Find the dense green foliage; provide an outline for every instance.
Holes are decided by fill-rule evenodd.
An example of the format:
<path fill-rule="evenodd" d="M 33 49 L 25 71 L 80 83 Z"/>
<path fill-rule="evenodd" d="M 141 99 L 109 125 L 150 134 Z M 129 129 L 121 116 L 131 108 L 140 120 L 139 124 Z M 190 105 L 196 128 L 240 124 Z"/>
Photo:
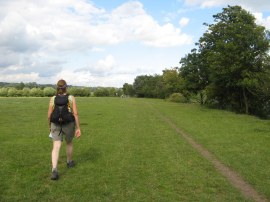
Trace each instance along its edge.
<path fill-rule="evenodd" d="M 222 13 L 213 16 L 214 17 L 216 24 L 208 25 L 208 30 L 199 41 L 199 54 L 202 54 L 205 60 L 201 63 L 208 69 L 209 75 L 209 80 L 208 84 L 209 88 L 209 99 L 212 99 L 218 102 L 219 106 L 226 108 L 231 108 L 240 112 L 250 113 L 257 113 L 257 109 L 254 107 L 262 101 L 261 96 L 270 97 L 269 91 L 264 90 L 270 86 L 269 78 L 270 76 L 270 58 L 268 53 L 270 45 L 270 36 L 264 27 L 255 24 L 255 18 L 249 13 L 238 6 L 230 7 L 224 8 Z M 261 103 L 261 107 L 265 105 L 267 103 Z"/>
<path fill-rule="evenodd" d="M 133 85 L 126 83 L 123 85 L 123 93 L 126 95 L 130 96 L 134 96 L 135 95 L 135 91 L 134 90 Z"/>
<path fill-rule="evenodd" d="M 80 116 L 82 134 L 81 138 L 74 141 L 74 159 L 77 163 L 75 169 L 67 169 L 65 161 L 65 143 L 60 154 L 59 169 L 60 179 L 56 182 L 50 180 L 51 164 L 50 158 L 51 148 L 51 142 L 48 136 L 47 113 L 49 98 L 0 98 L 0 112 L 6 115 L 1 118 L 0 131 L 0 146 L 1 150 L 0 157 L 1 162 L 0 167 L 1 182 L 0 187 L 0 201 L 146 201 L 248 201 L 219 173 L 215 170 L 214 166 L 196 151 L 167 123 L 160 116 L 164 116 L 168 118 L 211 152 L 221 161 L 236 171 L 242 176 L 260 192 L 270 199 L 269 141 L 270 127 L 269 122 L 245 115 L 238 115 L 223 111 L 202 108 L 193 104 L 176 104 L 157 99 L 83 98 L 77 98 L 77 102 Z M 10 128 L 11 122 L 15 126 Z M 14 117 L 17 117 L 14 124 Z"/>
<path fill-rule="evenodd" d="M 205 60 L 202 54 L 198 54 L 196 49 L 193 49 L 186 57 L 182 58 L 180 62 L 181 66 L 180 74 L 184 81 L 183 84 L 183 89 L 184 89 L 191 94 L 198 94 L 200 98 L 199 101 L 201 105 L 205 104 L 205 90 L 209 83 L 209 70 L 208 70 L 206 65 L 204 65 L 205 61 Z"/>
<path fill-rule="evenodd" d="M 138 76 L 136 77 L 134 82 L 133 85 L 134 90 L 138 98 L 139 97 L 158 98 L 163 98 L 164 96 L 162 90 L 162 85 L 163 85 L 162 81 L 162 77 L 158 75 L 153 76 L 149 75 L 150 76 L 144 75 L 146 76 Z"/>
<path fill-rule="evenodd" d="M 180 61 L 182 65 L 181 74 L 185 80 L 187 89 L 192 90 L 198 93 L 206 92 L 208 103 L 214 103 L 221 108 L 230 109 L 239 112 L 255 114 L 262 116 L 266 116 L 270 114 L 270 107 L 269 102 L 270 94 L 269 90 L 270 82 L 270 58 L 269 54 L 270 42 L 270 37 L 269 32 L 262 26 L 256 25 L 254 16 L 238 6 L 229 6 L 228 8 L 224 8 L 222 13 L 213 16 L 216 24 L 207 25 L 208 29 L 200 39 L 198 43 L 198 50 L 194 50 Z"/>
<path fill-rule="evenodd" d="M 129 86 L 129 91 L 132 91 L 137 97 L 158 98 L 167 98 L 173 93 L 182 92 L 181 89 L 181 84 L 182 80 L 178 72 L 178 68 L 170 68 L 172 69 L 167 69 L 163 70 L 163 74 L 161 75 L 145 75 L 137 76 L 134 81 L 133 86 L 133 92 L 131 89 L 130 85 L 126 84 L 125 84 L 124 88 L 125 87 Z"/>

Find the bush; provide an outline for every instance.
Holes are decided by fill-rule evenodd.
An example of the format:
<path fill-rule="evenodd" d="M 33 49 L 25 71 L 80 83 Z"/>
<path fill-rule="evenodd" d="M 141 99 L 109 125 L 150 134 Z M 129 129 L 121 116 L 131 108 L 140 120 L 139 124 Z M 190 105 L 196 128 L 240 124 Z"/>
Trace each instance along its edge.
<path fill-rule="evenodd" d="M 74 87 L 70 87 L 72 88 L 68 88 L 68 92 L 71 96 L 72 95 L 80 97 L 86 97 L 90 96 L 90 89 L 88 88 Z"/>
<path fill-rule="evenodd" d="M 22 91 L 22 96 L 27 97 L 30 95 L 30 88 L 26 87 L 24 87 Z"/>
<path fill-rule="evenodd" d="M 39 88 L 32 88 L 30 91 L 30 96 L 35 97 L 43 97 L 44 93 L 42 92 L 44 91 Z"/>
<path fill-rule="evenodd" d="M 4 87 L 5 88 L 0 88 L 0 96 L 3 97 L 7 97 L 8 95 L 8 89 Z"/>
<path fill-rule="evenodd" d="M 105 97 L 109 96 L 109 90 L 106 88 L 100 88 L 98 89 L 94 92 L 94 96 L 99 97 Z"/>
<path fill-rule="evenodd" d="M 54 88 L 50 87 L 45 87 L 43 91 L 45 97 L 50 97 L 54 95 L 55 95 L 56 91 Z"/>
<path fill-rule="evenodd" d="M 170 95 L 168 99 L 169 101 L 174 102 L 181 103 L 185 103 L 189 101 L 180 93 L 174 93 Z"/>
<path fill-rule="evenodd" d="M 8 89 L 8 92 L 7 96 L 10 97 L 16 97 L 20 96 L 19 90 L 15 89 L 17 88 L 12 87 Z"/>

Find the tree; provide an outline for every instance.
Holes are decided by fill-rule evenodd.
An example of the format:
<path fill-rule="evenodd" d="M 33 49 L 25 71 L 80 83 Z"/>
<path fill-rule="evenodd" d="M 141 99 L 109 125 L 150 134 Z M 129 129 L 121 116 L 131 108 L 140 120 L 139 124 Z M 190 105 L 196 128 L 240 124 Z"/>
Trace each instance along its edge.
<path fill-rule="evenodd" d="M 215 24 L 204 24 L 209 27 L 207 31 L 199 40 L 199 53 L 202 54 L 208 66 L 210 83 L 212 91 L 211 93 L 212 99 L 216 99 L 220 106 L 228 108 L 228 107 L 248 114 L 250 110 L 253 110 L 254 104 L 263 88 L 268 84 L 269 70 L 269 57 L 268 53 L 270 45 L 269 43 L 270 37 L 269 31 L 265 30 L 263 26 L 256 25 L 254 16 L 239 6 L 228 6 L 228 8 L 224 8 L 222 13 L 219 13 L 213 16 L 214 18 Z"/>
<path fill-rule="evenodd" d="M 22 82 L 21 82 L 17 84 L 16 83 L 15 88 L 18 90 L 22 90 L 25 86 L 26 85 Z"/>
<path fill-rule="evenodd" d="M 135 93 L 137 96 L 138 97 L 146 97 L 146 91 L 145 89 L 147 85 L 149 78 L 149 76 L 145 75 L 140 75 L 142 76 L 137 76 L 134 81 L 133 86 Z"/>
<path fill-rule="evenodd" d="M 24 87 L 29 87 L 30 89 L 35 88 L 39 87 L 37 86 L 39 85 L 35 82 L 32 82 L 24 84 Z"/>
<path fill-rule="evenodd" d="M 117 88 L 116 93 L 118 97 L 122 96 L 123 94 L 123 89 L 121 88 Z"/>
<path fill-rule="evenodd" d="M 134 96 L 135 92 L 133 88 L 133 85 L 131 84 L 125 83 L 123 86 L 123 93 L 126 95 L 130 96 Z"/>
<path fill-rule="evenodd" d="M 166 96 L 166 91 L 164 83 L 163 75 L 155 75 L 155 88 L 154 93 L 155 91 L 156 98 L 159 98 L 164 99 Z"/>
<path fill-rule="evenodd" d="M 175 68 L 167 69 L 163 70 L 163 74 L 162 77 L 164 85 L 164 88 L 165 96 L 168 97 L 172 94 L 175 93 L 180 93 L 181 89 L 181 76 L 179 74 L 178 69 L 176 66 Z"/>
<path fill-rule="evenodd" d="M 117 89 L 113 87 L 109 87 L 107 88 L 109 92 L 109 96 L 111 97 L 115 97 L 118 96 L 117 91 Z"/>
<path fill-rule="evenodd" d="M 155 76 L 149 75 L 140 75 L 142 76 L 137 76 L 134 81 L 133 86 L 134 91 L 138 98 L 139 97 L 158 98 L 163 98 L 164 96 L 163 89 L 162 76 L 158 75 L 153 75 Z"/>
<path fill-rule="evenodd" d="M 183 82 L 183 91 L 188 91 L 194 94 L 199 94 L 200 96 L 200 104 L 203 105 L 204 103 L 205 98 L 204 91 L 209 83 L 209 71 L 207 67 L 206 61 L 204 59 L 203 54 L 198 53 L 196 48 L 192 50 L 192 51 L 183 58 L 180 61 L 181 66 L 180 70 L 180 74 L 184 81 Z"/>

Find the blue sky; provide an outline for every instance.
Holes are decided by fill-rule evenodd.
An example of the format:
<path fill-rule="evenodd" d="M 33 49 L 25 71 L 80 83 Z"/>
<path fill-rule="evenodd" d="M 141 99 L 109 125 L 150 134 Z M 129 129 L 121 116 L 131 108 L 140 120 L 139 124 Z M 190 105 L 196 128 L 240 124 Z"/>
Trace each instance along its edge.
<path fill-rule="evenodd" d="M 64 78 L 70 85 L 97 86 L 108 86 L 121 87 L 125 83 L 133 83 L 135 77 L 139 75 L 162 74 L 163 69 L 179 66 L 180 59 L 189 53 L 206 29 L 203 23 L 213 23 L 213 15 L 222 12 L 222 8 L 232 5 L 239 5 L 254 15 L 257 23 L 270 29 L 270 5 L 269 0 L 145 0 L 62 0 L 53 1 L 33 0 L 14 0 L 10 1 L 0 0 L 0 82 L 35 82 L 43 84 L 55 84 L 58 80 Z"/>

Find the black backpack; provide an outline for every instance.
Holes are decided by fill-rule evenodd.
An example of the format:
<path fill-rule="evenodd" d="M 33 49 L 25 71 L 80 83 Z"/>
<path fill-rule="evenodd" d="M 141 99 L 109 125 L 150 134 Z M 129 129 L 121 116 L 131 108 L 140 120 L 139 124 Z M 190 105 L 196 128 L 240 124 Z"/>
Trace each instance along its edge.
<path fill-rule="evenodd" d="M 70 111 L 69 113 L 68 105 L 69 101 L 68 99 L 68 95 L 57 95 L 54 100 L 54 109 L 51 115 L 50 120 L 53 123 L 62 125 L 67 123 L 74 122 L 75 119 L 72 113 Z"/>

